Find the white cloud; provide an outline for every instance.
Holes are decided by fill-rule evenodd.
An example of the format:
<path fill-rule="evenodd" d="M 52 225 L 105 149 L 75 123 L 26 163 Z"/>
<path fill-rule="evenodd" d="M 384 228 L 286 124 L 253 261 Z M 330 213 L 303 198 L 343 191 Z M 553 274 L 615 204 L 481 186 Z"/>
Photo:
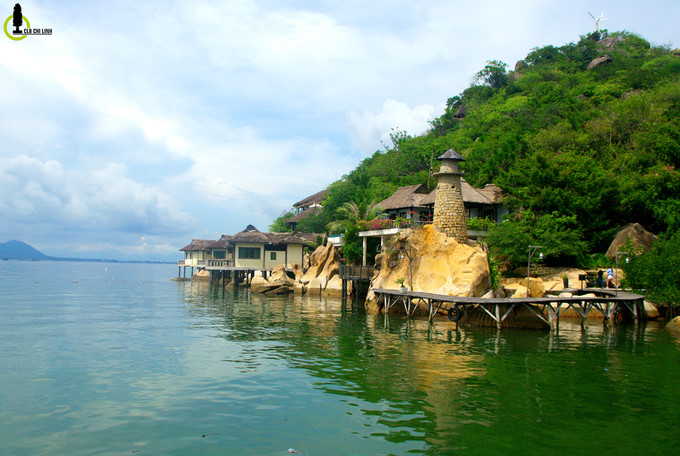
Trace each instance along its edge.
<path fill-rule="evenodd" d="M 353 146 L 360 150 L 363 154 L 367 155 L 381 148 L 381 143 L 388 147 L 392 146 L 390 135 L 392 129 L 404 131 L 412 135 L 419 135 L 428 130 L 429 126 L 428 122 L 436 116 L 434 106 L 428 105 L 420 105 L 411 109 L 407 104 L 390 99 L 383 103 L 381 112 L 377 114 L 366 112 L 359 114 L 353 111 L 349 112 L 347 116 L 347 122 Z"/>
<path fill-rule="evenodd" d="M 61 163 L 53 160 L 44 162 L 25 155 L 8 158 L 0 157 L 0 191 L 4 197 L 0 200 L 0 219 L 10 220 L 14 226 L 30 226 L 55 228 L 76 233 L 100 232 L 105 235 L 114 236 L 122 233 L 147 234 L 173 234 L 190 232 L 192 219 L 189 214 L 180 210 L 168 195 L 158 188 L 146 186 L 127 177 L 125 166 L 121 164 L 112 164 L 100 169 L 93 169 L 88 172 L 65 170 Z"/>
<path fill-rule="evenodd" d="M 18 239 L 29 226 L 73 246 L 82 240 L 81 232 L 68 234 L 84 226 L 96 240 L 80 248 L 122 243 L 149 250 L 176 242 L 178 227 L 193 234 L 234 232 L 253 222 L 262 228 L 292 203 L 323 188 L 356 166 L 363 156 L 381 148 L 393 127 L 417 136 L 428 128 L 428 121 L 441 114 L 446 99 L 461 92 L 487 59 L 500 59 L 511 65 L 535 46 L 567 43 L 592 29 L 586 0 L 560 4 L 538 0 L 461 2 L 439 0 L 372 2 L 318 0 L 312 3 L 266 0 L 220 0 L 120 1 L 114 5 L 76 0 L 63 3 L 21 3 L 31 21 L 54 30 L 53 36 L 30 37 L 20 42 L 0 38 L 0 134 L 1 188 L 0 213 L 4 218 L 0 233 Z M 659 24 L 650 20 L 661 12 L 670 18 L 680 13 L 680 5 L 658 0 L 639 3 L 606 0 L 597 8 L 606 12 L 610 30 L 629 29 L 657 42 L 680 44 L 680 32 L 671 22 Z M 141 243 L 137 231 L 153 232 Z"/>

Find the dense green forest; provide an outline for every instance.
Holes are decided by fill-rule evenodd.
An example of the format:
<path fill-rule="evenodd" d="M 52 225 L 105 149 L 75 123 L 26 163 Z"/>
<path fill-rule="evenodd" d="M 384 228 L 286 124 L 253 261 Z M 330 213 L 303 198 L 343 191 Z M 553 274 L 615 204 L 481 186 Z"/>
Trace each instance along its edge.
<path fill-rule="evenodd" d="M 298 230 L 325 231 L 328 223 L 342 216 L 338 211 L 352 201 L 361 212 L 390 195 L 399 186 L 424 183 L 432 187 L 436 184 L 431 177 L 439 163 L 432 159 L 452 147 L 467 160 L 461 164 L 467 180 L 477 187 L 492 182 L 503 189 L 513 214 L 507 222 L 497 225 L 488 241 L 505 260 L 513 261 L 512 243 L 519 245 L 524 259 L 528 242 L 545 242 L 555 260 L 578 264 L 586 253 L 604 252 L 618 229 L 634 221 L 657 234 L 671 235 L 680 229 L 680 54 L 666 46 L 653 46 L 643 38 L 630 33 L 601 31 L 581 37 L 576 43 L 534 49 L 511 70 L 503 62 L 492 60 L 476 74 L 472 86 L 447 100 L 445 113 L 432 121 L 430 131 L 417 137 L 401 131 L 392 131 L 392 145 L 374 153 L 341 179 L 331 184 L 321 215 L 301 221 Z M 271 226 L 280 227 L 289 215 L 285 214 Z"/>

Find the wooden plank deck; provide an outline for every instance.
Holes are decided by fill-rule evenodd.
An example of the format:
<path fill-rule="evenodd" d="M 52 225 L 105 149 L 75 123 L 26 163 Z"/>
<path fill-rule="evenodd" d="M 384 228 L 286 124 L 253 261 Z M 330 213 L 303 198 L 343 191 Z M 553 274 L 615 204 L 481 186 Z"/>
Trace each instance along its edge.
<path fill-rule="evenodd" d="M 450 304 L 448 314 L 451 320 L 458 321 L 463 313 L 474 308 L 479 308 L 495 321 L 499 329 L 512 310 L 519 306 L 525 307 L 528 311 L 551 328 L 558 329 L 560 316 L 566 309 L 571 308 L 578 313 L 583 324 L 589 312 L 596 310 L 602 314 L 605 324 L 612 322 L 615 314 L 624 307 L 630 311 L 636 320 L 644 313 L 644 296 L 616 290 L 591 288 L 583 290 L 583 292 L 600 294 L 600 296 L 576 296 L 566 297 L 554 296 L 519 298 L 497 298 L 463 297 L 429 293 L 377 288 L 371 290 L 376 294 L 378 304 L 386 316 L 393 305 L 403 305 L 406 316 L 411 317 L 422 303 L 426 304 L 428 309 L 428 318 L 430 323 L 445 303 Z"/>

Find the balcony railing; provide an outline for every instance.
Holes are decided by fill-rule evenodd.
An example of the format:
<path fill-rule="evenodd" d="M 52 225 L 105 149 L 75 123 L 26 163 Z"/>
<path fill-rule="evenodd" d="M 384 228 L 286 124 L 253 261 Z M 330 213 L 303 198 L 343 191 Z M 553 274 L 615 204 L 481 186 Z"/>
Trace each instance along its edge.
<path fill-rule="evenodd" d="M 196 267 L 205 266 L 206 262 L 206 260 L 193 259 L 186 259 L 182 260 L 178 260 L 178 266 L 192 266 Z"/>
<path fill-rule="evenodd" d="M 232 259 L 210 259 L 212 260 L 207 260 L 207 267 L 233 267 L 234 265 L 234 260 Z"/>
<path fill-rule="evenodd" d="M 420 220 L 400 218 L 396 220 L 388 219 L 376 219 L 367 221 L 361 220 L 357 224 L 359 231 L 377 231 L 398 228 L 413 228 L 432 223 L 432 220 Z"/>

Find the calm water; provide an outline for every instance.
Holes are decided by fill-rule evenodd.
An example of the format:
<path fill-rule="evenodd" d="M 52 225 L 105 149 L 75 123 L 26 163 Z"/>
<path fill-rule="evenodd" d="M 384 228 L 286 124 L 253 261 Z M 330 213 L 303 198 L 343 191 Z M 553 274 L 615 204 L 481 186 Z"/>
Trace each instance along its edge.
<path fill-rule="evenodd" d="M 680 435 L 680 343 L 656 325 L 618 327 L 605 332 L 598 324 L 586 327 L 563 324 L 559 335 L 532 331 L 459 330 L 444 320 L 431 327 L 425 322 L 368 315 L 350 303 L 316 298 L 270 297 L 212 290 L 203 284 L 170 282 L 177 272 L 173 265 L 151 265 L 0 261 L 0 454 L 5 455 L 286 455 L 290 447 L 305 455 L 446 454 L 479 455 L 521 454 L 590 455 L 677 454 Z"/>

